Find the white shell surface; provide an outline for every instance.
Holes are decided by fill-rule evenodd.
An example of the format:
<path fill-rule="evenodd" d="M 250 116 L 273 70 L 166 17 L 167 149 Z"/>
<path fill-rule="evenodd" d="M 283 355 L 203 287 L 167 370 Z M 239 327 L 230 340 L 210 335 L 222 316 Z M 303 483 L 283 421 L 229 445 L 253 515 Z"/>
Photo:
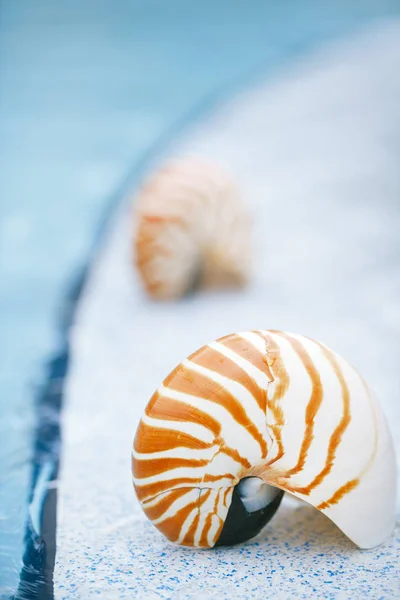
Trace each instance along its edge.
<path fill-rule="evenodd" d="M 149 401 L 137 430 L 134 443 L 132 470 L 136 493 L 148 517 L 169 540 L 189 546 L 211 547 L 217 543 L 231 502 L 233 488 L 242 481 L 244 496 L 258 504 L 257 489 L 252 495 L 251 488 L 259 477 L 269 484 L 289 492 L 324 512 L 358 547 L 367 548 L 381 544 L 393 530 L 395 522 L 397 474 L 393 444 L 389 430 L 380 408 L 367 384 L 349 363 L 322 343 L 304 336 L 281 331 L 255 330 L 228 335 L 204 346 L 182 361 L 166 378 Z M 198 505 L 201 493 L 212 496 L 209 503 Z M 197 519 L 189 533 L 187 532 L 200 508 L 203 519 Z M 218 523 L 211 533 L 210 526 L 214 517 Z M 162 508 L 154 508 L 161 498 L 164 504 Z M 222 505 L 221 494 L 229 491 Z M 155 459 L 164 461 L 161 469 Z"/>
<path fill-rule="evenodd" d="M 290 485 L 294 494 L 320 509 L 359 547 L 368 548 L 382 543 L 392 532 L 395 524 L 397 483 L 396 461 L 393 443 L 385 417 L 371 390 L 354 368 L 340 356 L 322 344 L 301 336 L 290 334 L 289 339 L 298 341 L 312 359 L 322 387 L 321 403 L 310 434 L 313 438 L 301 472 L 290 477 Z M 273 468 L 285 473 L 298 463 L 299 449 L 299 437 L 304 435 L 304 419 L 310 400 L 310 374 L 294 352 L 288 339 L 283 341 L 281 335 L 273 335 L 275 342 L 281 349 L 285 365 L 290 381 L 287 398 L 290 405 L 286 410 L 284 397 L 281 404 L 284 412 L 285 424 L 282 429 L 282 440 L 285 451 L 284 456 L 274 464 Z M 332 458 L 332 470 L 308 495 L 303 493 L 302 488 L 325 472 L 329 463 L 329 451 L 333 439 L 340 435 L 341 439 Z M 346 415 L 345 401 L 347 396 L 348 406 Z M 334 501 L 339 493 L 338 502 Z"/>

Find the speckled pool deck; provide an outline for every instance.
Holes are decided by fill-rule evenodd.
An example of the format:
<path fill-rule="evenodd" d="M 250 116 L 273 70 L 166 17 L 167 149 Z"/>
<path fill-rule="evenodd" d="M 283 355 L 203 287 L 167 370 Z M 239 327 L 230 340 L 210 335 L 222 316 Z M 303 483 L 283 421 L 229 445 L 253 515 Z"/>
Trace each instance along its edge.
<path fill-rule="evenodd" d="M 203 292 L 173 304 L 154 304 L 144 296 L 131 266 L 130 249 L 131 224 L 128 200 L 115 217 L 82 297 L 72 335 L 72 363 L 65 397 L 62 467 L 59 479 L 59 514 L 55 576 L 56 599 L 107 598 L 193 600 L 291 598 L 361 599 L 394 599 L 400 597 L 400 528 L 382 547 L 360 552 L 326 517 L 304 504 L 286 497 L 276 516 L 257 538 L 240 546 L 209 551 L 176 547 L 163 539 L 143 515 L 133 494 L 129 466 L 132 438 L 143 407 L 161 380 L 180 360 L 201 345 L 228 332 L 264 327 L 292 330 L 318 338 L 343 354 L 363 373 L 377 393 L 392 426 L 396 447 L 400 450 L 400 409 L 397 359 L 400 349 L 399 227 L 398 174 L 395 166 L 400 144 L 399 120 L 400 81 L 392 75 L 400 70 L 400 22 L 386 22 L 340 43 L 328 45 L 280 71 L 275 77 L 248 89 L 219 107 L 166 149 L 166 155 L 191 153 L 211 156 L 234 171 L 255 217 L 256 256 L 255 277 L 249 289 L 234 293 Z"/>

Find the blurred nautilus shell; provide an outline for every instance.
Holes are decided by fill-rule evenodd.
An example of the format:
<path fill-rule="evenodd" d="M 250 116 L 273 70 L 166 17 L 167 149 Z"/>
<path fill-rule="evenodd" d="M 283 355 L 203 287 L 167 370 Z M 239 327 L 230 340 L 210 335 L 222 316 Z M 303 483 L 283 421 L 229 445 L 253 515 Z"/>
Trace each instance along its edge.
<path fill-rule="evenodd" d="M 134 256 L 136 265 L 147 293 L 158 300 L 176 298 L 184 294 L 198 282 L 205 286 L 226 285 L 240 285 L 246 282 L 249 276 L 251 251 L 250 220 L 236 186 L 229 176 L 219 167 L 193 159 L 181 159 L 170 163 L 155 173 L 145 184 L 141 190 L 135 204 Z"/>
<path fill-rule="evenodd" d="M 256 535 L 275 513 L 285 491 L 309 503 L 325 514 L 360 548 L 369 548 L 382 543 L 393 530 L 395 520 L 396 488 L 396 467 L 392 440 L 384 417 L 371 391 L 358 373 L 340 356 L 323 344 L 303 336 L 277 331 L 257 330 L 227 336 L 198 350 L 174 369 L 151 398 L 136 432 L 132 462 L 133 481 L 137 496 L 147 517 L 168 539 L 182 545 L 208 548 L 242 542 Z"/>

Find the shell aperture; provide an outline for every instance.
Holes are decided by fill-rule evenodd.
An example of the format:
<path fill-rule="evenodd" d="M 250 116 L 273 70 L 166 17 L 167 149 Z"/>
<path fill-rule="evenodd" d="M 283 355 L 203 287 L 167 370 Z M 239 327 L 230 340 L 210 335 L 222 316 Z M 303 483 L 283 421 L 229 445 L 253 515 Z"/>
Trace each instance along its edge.
<path fill-rule="evenodd" d="M 253 513 L 263 509 L 271 503 L 278 494 L 279 490 L 267 484 L 261 479 L 257 477 L 245 477 L 238 485 L 238 493 L 241 501 L 245 509 L 248 513 Z"/>
<path fill-rule="evenodd" d="M 132 470 L 135 490 L 144 511 L 153 524 L 171 541 L 187 546 L 210 547 L 241 542 L 257 534 L 276 512 L 284 490 L 309 503 L 324 513 L 358 546 L 365 548 L 380 544 L 392 532 L 395 520 L 396 472 L 393 445 L 387 425 L 378 403 L 360 375 L 340 356 L 321 343 L 306 337 L 280 331 L 255 330 L 226 336 L 198 350 L 176 367 L 153 395 L 138 426 L 133 449 Z"/>
<path fill-rule="evenodd" d="M 271 519 L 278 509 L 283 496 L 284 492 L 265 483 L 257 477 L 249 477 L 241 480 L 234 490 L 230 507 L 223 527 L 219 537 L 215 545 L 217 546 L 238 544 L 246 541 L 257 535 L 262 529 Z"/>

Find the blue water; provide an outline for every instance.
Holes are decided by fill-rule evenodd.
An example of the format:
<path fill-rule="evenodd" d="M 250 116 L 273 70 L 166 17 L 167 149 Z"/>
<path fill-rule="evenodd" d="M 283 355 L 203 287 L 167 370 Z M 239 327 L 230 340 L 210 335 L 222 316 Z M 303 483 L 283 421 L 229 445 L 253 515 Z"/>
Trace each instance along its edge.
<path fill-rule="evenodd" d="M 57 320 L 61 302 L 76 270 L 87 261 L 104 212 L 124 180 L 161 139 L 166 139 L 220 98 L 257 76 L 273 70 L 296 54 L 304 53 L 326 40 L 345 35 L 376 18 L 400 12 L 399 1 L 338 0 L 328 3 L 305 1 L 270 2 L 259 0 L 205 0 L 196 3 L 179 0 L 85 0 L 34 0 L 3 0 L 0 11 L 0 449 L 0 592 L 15 590 L 21 565 L 35 423 L 35 395 L 43 380 L 45 360 L 59 347 Z"/>

